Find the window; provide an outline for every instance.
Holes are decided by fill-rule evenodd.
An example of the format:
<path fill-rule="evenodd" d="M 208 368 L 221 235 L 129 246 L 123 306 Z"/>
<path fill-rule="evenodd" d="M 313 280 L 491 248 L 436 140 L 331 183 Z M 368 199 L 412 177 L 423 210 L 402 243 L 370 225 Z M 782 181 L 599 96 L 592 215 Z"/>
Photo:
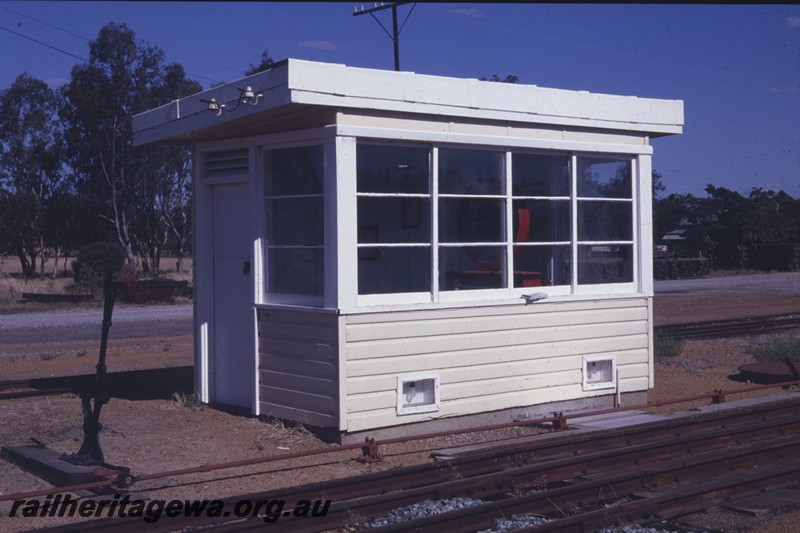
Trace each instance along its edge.
<path fill-rule="evenodd" d="M 560 294 L 575 292 L 578 286 L 633 282 L 634 231 L 633 224 L 633 159 L 627 156 L 591 157 L 566 153 L 540 153 L 500 150 L 357 143 L 358 294 L 427 293 L 428 301 L 459 291 L 525 289 L 533 287 L 562 287 Z"/>
<path fill-rule="evenodd" d="M 570 158 L 565 155 L 528 154 L 514 153 L 512 157 L 512 189 L 513 199 L 512 220 L 514 224 L 514 287 L 569 285 L 571 281 L 571 187 Z"/>
<path fill-rule="evenodd" d="M 300 295 L 310 297 L 322 297 L 324 289 L 323 177 L 323 151 L 321 146 L 310 146 L 266 151 L 264 157 L 266 176 L 265 184 L 267 292 L 272 295 L 283 294 Z"/>
<path fill-rule="evenodd" d="M 586 157 L 577 157 L 577 168 L 578 284 L 594 284 L 633 281 L 633 206 L 631 164 L 631 159 L 606 159 Z"/>
<path fill-rule="evenodd" d="M 357 146 L 358 285 L 360 294 L 373 294 L 423 292 L 431 292 L 431 201 L 429 171 L 429 154 L 427 148 L 365 145 Z"/>
<path fill-rule="evenodd" d="M 506 286 L 505 227 L 505 183 L 504 154 L 500 152 L 440 149 L 438 153 L 438 167 L 439 189 L 438 201 L 439 225 L 439 290 L 454 290 L 502 288 Z"/>

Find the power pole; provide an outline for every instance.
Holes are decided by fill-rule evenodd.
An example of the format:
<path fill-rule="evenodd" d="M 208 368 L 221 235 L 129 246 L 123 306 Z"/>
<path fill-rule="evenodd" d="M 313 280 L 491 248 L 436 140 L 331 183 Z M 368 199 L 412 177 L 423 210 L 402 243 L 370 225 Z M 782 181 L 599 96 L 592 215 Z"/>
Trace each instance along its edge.
<path fill-rule="evenodd" d="M 376 2 L 373 7 L 365 9 L 362 5 L 360 9 L 354 8 L 353 16 L 368 14 L 376 21 L 387 34 L 393 42 L 394 48 L 394 56 L 395 70 L 400 71 L 399 40 L 399 35 L 407 20 L 416 5 L 416 2 L 403 22 L 403 25 L 398 29 L 397 7 L 410 2 L 393 2 L 387 4 L 381 3 L 379 6 Z M 379 20 L 375 17 L 374 13 L 387 9 L 392 9 L 393 30 L 391 35 Z"/>

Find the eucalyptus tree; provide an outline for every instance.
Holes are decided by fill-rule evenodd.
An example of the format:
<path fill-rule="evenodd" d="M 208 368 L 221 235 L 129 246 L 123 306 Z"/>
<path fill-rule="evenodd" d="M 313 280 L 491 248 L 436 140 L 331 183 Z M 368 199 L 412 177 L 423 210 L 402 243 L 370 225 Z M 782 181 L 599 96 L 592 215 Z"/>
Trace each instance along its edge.
<path fill-rule="evenodd" d="M 28 277 L 36 273 L 37 259 L 44 254 L 47 244 L 45 240 L 48 203 L 62 186 L 63 178 L 62 149 L 63 143 L 61 126 L 58 117 L 58 95 L 42 81 L 23 73 L 17 77 L 11 87 L 0 92 L 0 243 L 19 258 L 23 274 Z M 44 259 L 39 266 L 44 269 Z"/>
<path fill-rule="evenodd" d="M 157 147 L 133 147 L 131 118 L 135 114 L 201 90 L 199 83 L 187 79 L 183 68 L 175 63 L 166 65 L 163 51 L 136 38 L 134 32 L 125 24 L 109 23 L 101 29 L 97 38 L 90 43 L 89 62 L 73 66 L 70 82 L 63 87 L 64 104 L 61 114 L 65 122 L 70 165 L 73 170 L 72 179 L 92 212 L 109 226 L 126 253 L 127 262 L 133 265 L 137 255 L 142 257 L 144 268 L 157 267 L 161 249 L 167 237 L 164 227 L 163 213 L 175 207 L 167 205 L 175 196 L 172 190 L 176 185 L 175 168 L 182 168 L 188 156 L 186 149 Z"/>

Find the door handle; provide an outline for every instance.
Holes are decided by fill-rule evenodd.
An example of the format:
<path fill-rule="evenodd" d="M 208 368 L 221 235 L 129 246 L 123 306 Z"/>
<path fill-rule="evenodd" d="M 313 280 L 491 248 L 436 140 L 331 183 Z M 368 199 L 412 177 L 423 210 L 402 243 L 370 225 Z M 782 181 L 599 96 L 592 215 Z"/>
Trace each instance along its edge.
<path fill-rule="evenodd" d="M 243 274 L 249 274 L 251 265 L 250 262 L 251 261 L 244 261 L 243 268 Z"/>

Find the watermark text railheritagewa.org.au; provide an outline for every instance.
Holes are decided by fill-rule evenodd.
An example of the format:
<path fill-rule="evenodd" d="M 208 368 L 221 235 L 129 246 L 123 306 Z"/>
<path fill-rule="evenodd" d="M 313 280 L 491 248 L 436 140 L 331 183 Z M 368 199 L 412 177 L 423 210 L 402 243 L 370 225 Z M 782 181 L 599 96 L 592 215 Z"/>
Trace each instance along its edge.
<path fill-rule="evenodd" d="M 284 517 L 309 518 L 326 516 L 330 506 L 330 500 L 300 500 L 288 506 L 286 500 L 278 499 L 254 500 L 243 499 L 226 506 L 224 501 L 219 499 L 205 500 L 153 500 L 131 499 L 129 495 L 121 495 L 117 493 L 112 498 L 103 500 L 75 499 L 69 494 L 48 495 L 44 500 L 32 499 L 13 500 L 8 516 L 25 518 L 44 517 L 72 517 L 95 518 L 105 517 L 138 518 L 147 523 L 155 523 L 163 517 L 171 518 L 184 517 L 229 517 L 236 518 L 259 517 L 268 523 L 273 523 Z"/>

